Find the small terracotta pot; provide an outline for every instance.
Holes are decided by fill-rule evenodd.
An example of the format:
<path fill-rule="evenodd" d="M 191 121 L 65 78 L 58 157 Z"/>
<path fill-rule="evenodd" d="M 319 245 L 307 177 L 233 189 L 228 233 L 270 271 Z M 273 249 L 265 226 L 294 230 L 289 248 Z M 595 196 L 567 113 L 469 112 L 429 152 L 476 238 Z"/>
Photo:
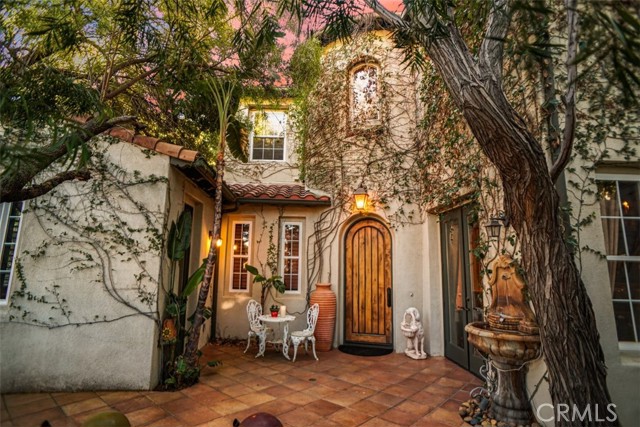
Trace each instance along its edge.
<path fill-rule="evenodd" d="M 331 289 L 331 283 L 317 283 L 315 291 L 311 293 L 310 302 L 311 305 L 319 303 L 319 313 L 314 335 L 316 339 L 316 350 L 323 352 L 332 350 L 336 318 L 336 295 Z"/>

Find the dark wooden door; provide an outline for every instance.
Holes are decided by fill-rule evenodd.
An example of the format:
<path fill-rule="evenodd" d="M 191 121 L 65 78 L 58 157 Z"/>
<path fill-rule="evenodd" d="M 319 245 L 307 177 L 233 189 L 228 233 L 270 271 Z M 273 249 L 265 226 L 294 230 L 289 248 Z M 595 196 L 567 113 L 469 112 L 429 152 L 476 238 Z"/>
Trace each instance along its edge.
<path fill-rule="evenodd" d="M 386 226 L 374 219 L 364 219 L 353 224 L 347 232 L 345 240 L 345 341 L 353 343 L 385 345 L 392 345 L 392 276 L 391 253 L 391 235 Z"/>
<path fill-rule="evenodd" d="M 464 328 L 467 323 L 483 320 L 483 297 L 480 273 L 480 266 L 471 251 L 480 236 L 478 226 L 470 222 L 470 207 L 466 206 L 448 212 L 442 215 L 441 222 L 444 310 L 445 356 L 474 373 L 478 374 L 483 361 L 479 353 L 467 342 L 467 335 Z"/>

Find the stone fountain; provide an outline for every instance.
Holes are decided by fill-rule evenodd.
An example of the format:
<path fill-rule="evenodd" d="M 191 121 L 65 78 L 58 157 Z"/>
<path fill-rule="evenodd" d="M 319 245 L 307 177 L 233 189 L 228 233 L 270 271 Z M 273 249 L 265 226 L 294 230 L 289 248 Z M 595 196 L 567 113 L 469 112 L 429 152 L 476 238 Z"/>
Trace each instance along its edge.
<path fill-rule="evenodd" d="M 533 420 L 532 410 L 526 394 L 524 365 L 540 356 L 540 339 L 534 315 L 523 296 L 524 281 L 518 273 L 512 259 L 506 256 L 500 256 L 492 264 L 489 284 L 492 291 L 492 300 L 488 309 L 487 322 L 474 322 L 466 325 L 465 329 L 468 334 L 468 339 L 480 352 L 489 357 L 497 371 L 497 381 L 491 392 L 491 403 L 490 416 L 498 421 L 513 425 L 529 425 Z"/>

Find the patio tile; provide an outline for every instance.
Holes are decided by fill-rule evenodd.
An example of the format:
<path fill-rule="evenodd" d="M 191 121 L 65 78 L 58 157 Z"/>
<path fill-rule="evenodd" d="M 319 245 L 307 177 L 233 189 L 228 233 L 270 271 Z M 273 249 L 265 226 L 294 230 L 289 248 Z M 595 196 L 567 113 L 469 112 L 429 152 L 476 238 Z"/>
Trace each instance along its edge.
<path fill-rule="evenodd" d="M 37 399 L 16 405 L 9 404 L 7 409 L 12 419 L 13 419 L 29 414 L 38 412 L 57 407 L 56 403 L 51 397 L 47 395 L 43 395 L 41 399 Z"/>
<path fill-rule="evenodd" d="M 278 416 L 278 419 L 284 424 L 289 425 L 293 427 L 307 427 L 322 418 L 321 416 L 312 412 L 307 411 L 303 408 L 299 408 L 294 410 Z"/>
<path fill-rule="evenodd" d="M 381 392 L 370 397 L 368 400 L 385 406 L 390 407 L 394 406 L 403 400 L 401 397 L 383 392 Z"/>
<path fill-rule="evenodd" d="M 127 400 L 114 403 L 110 406 L 126 415 L 128 413 L 154 405 L 154 402 L 146 396 L 140 396 L 135 398 Z"/>
<path fill-rule="evenodd" d="M 249 408 L 249 405 L 245 404 L 245 403 L 235 399 L 229 399 L 220 402 L 211 406 L 211 410 L 212 409 L 222 415 L 227 415 L 242 411 Z"/>
<path fill-rule="evenodd" d="M 433 410 L 435 407 L 435 405 L 432 406 L 427 404 L 424 404 L 408 400 L 407 400 L 398 404 L 394 409 L 398 409 L 418 416 L 422 416 Z"/>
<path fill-rule="evenodd" d="M 334 351 L 320 354 L 320 362 L 304 357 L 294 363 L 285 360 L 280 353 L 269 351 L 264 358 L 255 359 L 253 354 L 243 354 L 244 347 L 225 345 L 207 347 L 206 351 L 225 364 L 217 368 L 203 370 L 199 385 L 177 392 L 143 392 L 115 391 L 72 393 L 40 393 L 3 395 L 0 416 L 3 426 L 38 427 L 41 417 L 56 421 L 54 427 L 79 427 L 84 420 L 97 413 L 113 409 L 122 409 L 137 427 L 189 427 L 199 425 L 205 427 L 231 427 L 234 418 L 243 419 L 256 412 L 267 412 L 276 415 L 286 427 L 412 426 L 417 427 L 460 427 L 462 421 L 457 412 L 460 401 L 468 400 L 468 391 L 481 384 L 480 380 L 443 358 L 409 361 L 402 353 L 366 359 Z"/>
<path fill-rule="evenodd" d="M 338 424 L 343 427 L 348 427 L 357 426 L 365 422 L 372 417 L 366 414 L 356 410 L 348 408 L 344 408 L 336 412 L 329 417 L 330 420 Z"/>
<path fill-rule="evenodd" d="M 420 418 L 421 418 L 421 415 L 416 415 L 416 414 L 403 411 L 395 407 L 380 415 L 379 419 L 380 418 L 396 424 L 404 426 L 408 426 L 412 424 Z"/>
<path fill-rule="evenodd" d="M 315 395 L 312 393 L 297 392 L 288 396 L 284 397 L 284 399 L 293 403 L 299 406 L 303 406 L 313 402 L 321 398 L 321 396 Z"/>
<path fill-rule="evenodd" d="M 145 427 L 187 427 L 180 420 L 172 416 L 170 416 L 154 421 L 151 423 L 146 425 Z M 229 427 L 233 424 L 228 424 Z"/>
<path fill-rule="evenodd" d="M 383 405 L 372 401 L 367 399 L 358 402 L 350 406 L 351 409 L 354 409 L 359 411 L 373 416 L 377 416 L 382 413 L 388 410 L 388 406 Z"/>
<path fill-rule="evenodd" d="M 126 416 L 130 423 L 132 427 L 141 426 L 167 417 L 167 412 L 160 408 L 155 406 L 151 406 L 146 408 L 137 410 L 126 414 Z"/>
<path fill-rule="evenodd" d="M 436 422 L 451 427 L 459 427 L 462 421 L 460 416 L 457 412 L 453 412 L 442 408 L 438 408 L 433 411 L 424 417 L 420 419 L 424 423 L 417 422 L 416 425 L 426 425 L 430 426 Z"/>
<path fill-rule="evenodd" d="M 181 392 L 151 392 L 147 394 L 147 398 L 151 400 L 157 404 L 161 404 L 185 397 Z"/>
<path fill-rule="evenodd" d="M 226 387 L 225 387 L 219 390 L 223 393 L 231 397 L 236 397 L 253 392 L 254 390 L 247 386 L 242 384 L 238 384 Z"/>
<path fill-rule="evenodd" d="M 46 398 L 48 396 L 38 393 L 20 393 L 16 394 L 8 394 L 4 395 L 4 402 L 6 403 L 7 407 L 11 407 L 24 404 L 29 403 Z"/>
<path fill-rule="evenodd" d="M 127 400 L 142 397 L 140 392 L 133 391 L 119 391 L 115 392 L 98 393 L 99 397 L 106 403 L 109 405 Z"/>
<path fill-rule="evenodd" d="M 66 413 L 65 414 L 70 416 L 98 409 L 107 409 L 107 405 L 104 401 L 99 398 L 92 398 L 90 399 L 84 400 L 66 405 L 62 406 L 62 410 Z"/>
<path fill-rule="evenodd" d="M 220 417 L 221 414 L 214 410 L 203 406 L 199 406 L 174 414 L 175 417 L 182 421 L 185 425 L 191 426 L 201 424 L 212 420 Z"/>
<path fill-rule="evenodd" d="M 306 411 L 310 411 L 322 417 L 326 417 L 343 408 L 343 407 L 337 404 L 328 401 L 323 399 L 319 399 L 306 405 L 304 408 Z"/>
<path fill-rule="evenodd" d="M 187 397 L 182 398 L 178 399 L 162 404 L 163 409 L 170 413 L 175 415 L 177 413 L 181 412 L 185 410 L 196 409 L 203 406 L 200 403 L 194 400 Z"/>
<path fill-rule="evenodd" d="M 231 397 L 221 392 L 211 389 L 210 391 L 204 392 L 191 397 L 189 398 L 205 406 L 210 406 L 214 404 L 231 398 Z"/>
<path fill-rule="evenodd" d="M 58 424 L 62 424 L 62 420 L 67 418 L 63 411 L 58 407 L 56 407 L 24 415 L 20 417 L 11 419 L 14 426 L 23 426 L 27 427 L 40 426 L 45 420 L 48 421 L 54 425 Z M 1 417 L 3 427 L 4 425 L 4 420 L 9 418 Z"/>
<path fill-rule="evenodd" d="M 197 396 L 195 395 L 206 393 L 212 391 L 212 387 L 207 384 L 199 383 L 189 387 L 181 390 L 182 393 L 187 396 L 190 397 Z"/>
<path fill-rule="evenodd" d="M 250 406 L 256 406 L 276 399 L 275 397 L 270 395 L 266 393 L 258 392 L 254 392 L 248 394 L 237 397 L 237 401 L 238 400 Z"/>
<path fill-rule="evenodd" d="M 398 427 L 401 425 L 390 422 L 390 421 L 379 418 L 373 418 L 363 424 L 361 424 L 361 427 Z M 420 427 L 424 427 L 426 426 L 422 426 Z M 434 426 L 430 426 L 428 427 L 432 427 Z"/>
<path fill-rule="evenodd" d="M 226 417 L 222 417 L 207 422 L 202 424 L 198 425 L 198 427 L 231 427 L 233 424 L 234 417 L 230 417 L 232 418 Z M 167 427 L 172 427 L 169 425 L 167 425 Z M 151 427 L 157 427 L 155 426 L 148 426 Z M 165 427 L 163 426 L 156 426 L 159 427 Z"/>
<path fill-rule="evenodd" d="M 98 394 L 94 392 L 64 392 L 62 393 L 53 393 L 52 396 L 59 406 L 63 406 L 68 404 L 73 403 L 92 398 L 98 397 Z"/>

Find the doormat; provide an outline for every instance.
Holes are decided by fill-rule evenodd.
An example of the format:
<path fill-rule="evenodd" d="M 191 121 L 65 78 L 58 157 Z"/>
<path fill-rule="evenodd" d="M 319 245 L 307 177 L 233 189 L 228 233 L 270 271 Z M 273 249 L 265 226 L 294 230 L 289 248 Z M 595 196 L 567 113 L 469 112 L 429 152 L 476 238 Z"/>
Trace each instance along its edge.
<path fill-rule="evenodd" d="M 394 350 L 392 348 L 370 347 L 366 346 L 350 345 L 340 345 L 338 348 L 341 352 L 353 355 L 360 356 L 381 356 L 389 354 Z"/>

